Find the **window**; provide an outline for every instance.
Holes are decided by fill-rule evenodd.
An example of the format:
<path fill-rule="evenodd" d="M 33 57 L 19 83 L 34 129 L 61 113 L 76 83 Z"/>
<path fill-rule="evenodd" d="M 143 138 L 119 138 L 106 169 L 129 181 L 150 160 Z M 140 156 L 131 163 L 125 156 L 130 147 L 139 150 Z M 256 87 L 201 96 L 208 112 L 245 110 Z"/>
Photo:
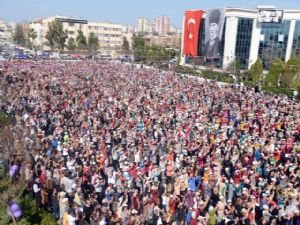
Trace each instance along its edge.
<path fill-rule="evenodd" d="M 300 20 L 297 20 L 296 22 L 294 34 L 293 41 L 292 55 L 294 55 L 298 58 L 300 58 Z"/>
<path fill-rule="evenodd" d="M 283 61 L 285 61 L 285 57 L 286 53 L 288 38 L 290 26 L 290 22 L 289 20 L 285 20 L 281 23 L 262 23 L 261 31 L 261 35 L 265 36 L 264 37 L 260 42 L 259 47 L 259 52 L 258 56 L 261 58 L 263 63 L 264 69 L 268 70 L 269 69 L 271 64 L 274 62 L 275 58 L 279 58 Z"/>
<path fill-rule="evenodd" d="M 237 37 L 236 42 L 236 48 L 235 52 L 236 60 L 240 63 L 241 69 L 246 69 L 248 68 L 249 60 L 250 49 L 252 33 L 253 21 L 253 19 L 241 18 L 239 18 L 238 21 Z"/>

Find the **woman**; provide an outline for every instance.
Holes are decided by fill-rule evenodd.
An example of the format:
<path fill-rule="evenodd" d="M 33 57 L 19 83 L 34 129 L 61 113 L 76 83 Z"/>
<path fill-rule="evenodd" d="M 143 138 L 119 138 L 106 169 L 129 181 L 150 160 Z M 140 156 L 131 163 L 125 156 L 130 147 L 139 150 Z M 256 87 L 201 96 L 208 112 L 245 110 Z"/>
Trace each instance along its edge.
<path fill-rule="evenodd" d="M 232 204 L 232 200 L 228 200 L 227 205 L 225 207 L 224 214 L 226 217 L 227 218 L 230 220 L 233 220 L 234 218 L 234 213 L 235 209 L 233 205 Z"/>

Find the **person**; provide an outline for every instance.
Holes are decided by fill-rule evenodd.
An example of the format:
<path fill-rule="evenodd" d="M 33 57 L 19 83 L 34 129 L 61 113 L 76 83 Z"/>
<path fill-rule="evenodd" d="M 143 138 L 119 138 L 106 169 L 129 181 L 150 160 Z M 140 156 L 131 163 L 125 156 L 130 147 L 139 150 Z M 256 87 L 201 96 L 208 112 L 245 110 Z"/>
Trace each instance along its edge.
<path fill-rule="evenodd" d="M 283 96 L 267 94 L 248 87 L 236 88 L 232 85 L 186 76 L 175 76 L 173 72 L 154 69 L 139 69 L 111 62 L 11 61 L 2 66 L 4 79 L 0 79 L 0 89 L 6 93 L 0 101 L 0 109 L 16 116 L 17 126 L 24 124 L 23 128 L 25 148 L 33 154 L 32 160 L 25 160 L 17 164 L 21 174 L 26 173 L 29 196 L 35 196 L 39 205 L 43 204 L 46 210 L 51 210 L 60 224 L 98 224 L 129 224 L 145 222 L 152 225 L 163 224 L 183 224 L 187 221 L 191 224 L 255 224 L 291 224 L 299 221 L 300 131 L 300 101 Z"/>
<path fill-rule="evenodd" d="M 209 19 L 208 17 L 209 23 L 208 21 L 209 25 L 208 29 L 210 29 L 205 33 L 209 35 L 209 39 L 208 40 L 205 44 L 206 53 L 206 57 L 211 58 L 219 57 L 219 22 L 221 14 L 220 10 L 216 9 L 209 14 Z"/>

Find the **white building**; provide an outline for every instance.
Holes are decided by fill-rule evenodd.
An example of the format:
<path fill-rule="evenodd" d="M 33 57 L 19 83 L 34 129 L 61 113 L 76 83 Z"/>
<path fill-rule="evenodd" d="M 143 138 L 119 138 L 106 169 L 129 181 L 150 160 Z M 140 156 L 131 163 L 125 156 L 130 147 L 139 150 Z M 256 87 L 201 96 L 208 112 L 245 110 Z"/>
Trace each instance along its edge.
<path fill-rule="evenodd" d="M 0 40 L 7 41 L 11 40 L 13 36 L 13 28 L 11 24 L 7 23 L 3 20 L 0 20 Z"/>
<path fill-rule="evenodd" d="M 178 33 L 178 29 L 174 26 L 171 25 L 170 28 L 169 32 L 174 34 L 177 33 Z"/>
<path fill-rule="evenodd" d="M 282 21 L 276 22 L 262 22 L 259 16 L 262 10 L 281 11 L 276 9 L 273 7 L 266 7 L 262 8 L 253 9 L 233 8 L 225 8 L 225 22 L 222 41 L 219 46 L 219 50 L 221 54 L 220 64 L 218 64 L 221 68 L 226 69 L 233 60 L 239 60 L 242 69 L 249 69 L 254 62 L 259 58 L 263 60 L 264 69 L 268 70 L 271 63 L 278 57 L 285 61 L 287 61 L 293 53 L 298 57 L 300 57 L 300 10 L 283 10 L 283 14 Z M 199 58 L 205 58 L 205 41 L 202 40 L 205 35 L 205 14 L 202 23 L 198 43 L 199 43 L 198 52 Z"/>
<path fill-rule="evenodd" d="M 125 35 L 131 45 L 131 38 L 134 31 L 134 27 L 130 26 L 125 26 L 117 24 L 106 22 L 89 22 L 86 20 L 75 18 L 71 18 L 63 16 L 55 16 L 51 17 L 40 19 L 35 20 L 30 23 L 30 28 L 33 28 L 37 33 L 37 37 L 35 40 L 35 44 L 38 46 L 43 46 L 43 50 L 50 50 L 47 39 L 46 40 L 46 35 L 52 22 L 57 21 L 61 22 L 63 26 L 63 30 L 67 32 L 68 38 L 72 38 L 76 39 L 79 30 L 82 30 L 84 36 L 88 39 L 89 34 L 93 32 L 97 36 L 99 40 L 100 51 L 105 52 L 108 54 L 112 51 L 121 49 L 123 42 L 123 38 Z"/>
<path fill-rule="evenodd" d="M 137 22 L 137 32 L 140 33 L 152 33 L 152 28 L 150 20 L 146 18 L 139 18 Z"/>
<path fill-rule="evenodd" d="M 97 36 L 99 40 L 100 50 L 109 52 L 116 49 L 120 49 L 123 43 L 123 40 L 122 25 L 105 22 L 88 22 L 88 26 L 83 30 L 85 36 L 89 36 L 87 35 L 92 32 Z"/>
<path fill-rule="evenodd" d="M 42 48 L 45 43 L 44 42 L 45 36 L 44 27 L 42 23 L 42 20 L 38 20 L 31 22 L 29 26 L 30 28 L 35 30 L 37 36 L 36 37 L 34 41 L 33 42 L 34 45 L 40 48 Z"/>
<path fill-rule="evenodd" d="M 51 17 L 34 20 L 32 22 L 29 27 L 32 28 L 37 32 L 37 38 L 36 38 L 34 43 L 38 46 L 42 46 L 43 50 L 50 50 L 50 48 L 48 45 L 48 40 L 46 39 L 46 35 L 50 28 L 51 23 L 55 21 L 57 21 L 61 22 L 63 26 L 63 30 L 67 32 L 69 38 L 73 37 L 76 41 L 76 38 L 78 34 L 78 30 L 84 30 L 87 25 L 87 20 L 84 20 L 76 18 L 71 18 L 63 16 L 53 16 L 55 17 Z"/>

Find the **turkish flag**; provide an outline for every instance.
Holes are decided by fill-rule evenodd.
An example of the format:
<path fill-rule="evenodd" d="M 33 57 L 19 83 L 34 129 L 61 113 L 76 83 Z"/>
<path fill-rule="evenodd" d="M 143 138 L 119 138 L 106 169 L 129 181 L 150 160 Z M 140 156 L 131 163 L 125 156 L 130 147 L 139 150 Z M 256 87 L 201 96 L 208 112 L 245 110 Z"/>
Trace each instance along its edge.
<path fill-rule="evenodd" d="M 200 28 L 201 22 L 204 12 L 205 11 L 199 10 L 196 11 L 186 11 L 185 14 L 184 33 L 184 44 L 183 51 L 184 55 L 197 56 L 199 30 Z"/>

